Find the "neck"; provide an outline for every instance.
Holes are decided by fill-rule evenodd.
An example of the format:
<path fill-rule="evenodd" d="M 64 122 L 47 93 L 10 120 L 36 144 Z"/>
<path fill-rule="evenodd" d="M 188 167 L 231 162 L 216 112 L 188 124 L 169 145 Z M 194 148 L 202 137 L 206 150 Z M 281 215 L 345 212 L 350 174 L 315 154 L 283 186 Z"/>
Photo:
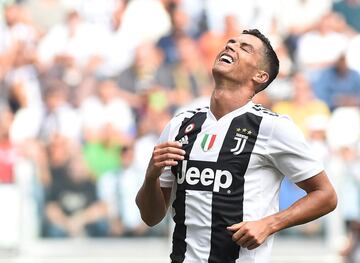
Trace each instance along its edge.
<path fill-rule="evenodd" d="M 211 111 L 216 118 L 219 119 L 228 113 L 233 111 L 243 106 L 249 102 L 252 98 L 254 94 L 253 90 L 249 87 L 244 86 L 242 87 L 234 87 L 222 85 L 216 85 L 215 89 L 214 89 L 211 97 L 210 106 Z"/>

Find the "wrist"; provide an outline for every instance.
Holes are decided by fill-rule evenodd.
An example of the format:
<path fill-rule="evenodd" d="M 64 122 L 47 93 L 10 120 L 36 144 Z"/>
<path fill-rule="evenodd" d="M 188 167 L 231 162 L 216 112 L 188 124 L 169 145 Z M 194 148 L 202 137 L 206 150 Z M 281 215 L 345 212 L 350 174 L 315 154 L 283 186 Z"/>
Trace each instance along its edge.
<path fill-rule="evenodd" d="M 159 179 L 159 177 L 155 175 L 149 174 L 147 174 L 145 178 L 145 184 L 148 185 L 153 185 L 158 183 Z"/>
<path fill-rule="evenodd" d="M 267 225 L 267 228 L 269 232 L 269 235 L 271 235 L 281 230 L 279 227 L 279 225 L 276 219 L 276 217 L 274 214 L 273 216 L 269 216 L 265 218 L 264 219 Z"/>
<path fill-rule="evenodd" d="M 155 183 L 157 182 L 160 175 L 161 175 L 162 169 L 158 169 L 154 167 L 149 167 L 147 170 L 145 178 L 145 181 L 148 183 Z"/>

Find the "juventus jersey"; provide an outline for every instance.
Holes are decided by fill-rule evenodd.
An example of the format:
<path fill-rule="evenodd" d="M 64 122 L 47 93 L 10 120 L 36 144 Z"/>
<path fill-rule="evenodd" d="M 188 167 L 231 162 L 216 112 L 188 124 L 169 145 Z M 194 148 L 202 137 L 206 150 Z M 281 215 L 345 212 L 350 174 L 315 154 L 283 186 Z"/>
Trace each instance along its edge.
<path fill-rule="evenodd" d="M 322 166 L 313 155 L 300 131 L 287 117 L 278 115 L 250 101 L 244 106 L 229 113 L 217 120 L 211 112 L 208 107 L 182 113 L 172 119 L 162 133 L 159 142 L 172 141 L 180 141 L 186 153 L 184 161 L 179 161 L 177 166 L 171 167 L 166 167 L 160 177 L 160 187 L 172 187 L 172 209 L 175 226 L 173 237 L 173 248 L 170 256 L 173 263 L 256 263 L 268 263 L 272 245 L 273 237 L 269 237 L 261 246 L 254 250 L 243 249 L 232 241 L 232 233 L 225 228 L 238 222 L 258 220 L 278 212 L 278 195 L 281 181 L 284 176 L 289 177 L 295 183 L 310 178 L 323 170 Z"/>

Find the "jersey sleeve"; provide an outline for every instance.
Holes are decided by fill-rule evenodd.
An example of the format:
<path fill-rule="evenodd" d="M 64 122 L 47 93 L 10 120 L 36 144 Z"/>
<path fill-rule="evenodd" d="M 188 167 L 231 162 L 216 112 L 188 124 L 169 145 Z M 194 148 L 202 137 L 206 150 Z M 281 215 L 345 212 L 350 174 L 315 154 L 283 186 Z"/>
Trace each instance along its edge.
<path fill-rule="evenodd" d="M 172 167 L 168 166 L 164 168 L 162 173 L 159 178 L 160 182 L 160 187 L 167 188 L 171 188 L 173 184 L 174 178 L 173 174 L 172 173 L 171 168 Z M 171 127 L 170 122 L 164 129 L 158 140 L 157 144 L 163 143 L 167 141 L 171 140 L 170 135 L 170 129 Z"/>
<path fill-rule="evenodd" d="M 323 164 L 316 156 L 314 152 L 305 140 L 304 136 L 298 127 L 286 116 L 279 116 L 277 118 L 268 142 L 268 152 L 270 160 L 277 170 L 281 172 L 281 174 L 288 177 L 291 181 L 295 183 L 311 178 L 324 170 Z"/>

